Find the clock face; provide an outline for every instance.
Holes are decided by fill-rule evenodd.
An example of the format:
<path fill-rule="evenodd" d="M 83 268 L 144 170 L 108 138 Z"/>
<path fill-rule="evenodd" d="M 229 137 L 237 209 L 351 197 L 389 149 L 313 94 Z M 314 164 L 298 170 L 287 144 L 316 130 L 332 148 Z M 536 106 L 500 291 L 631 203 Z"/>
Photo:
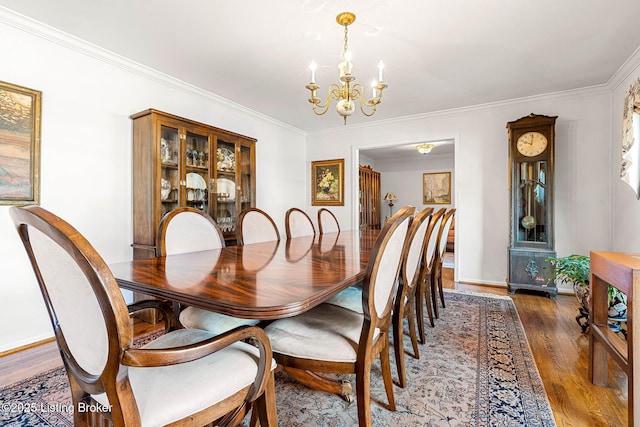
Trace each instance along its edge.
<path fill-rule="evenodd" d="M 523 155 L 529 157 L 533 157 L 538 155 L 545 151 L 548 142 L 546 137 L 542 134 L 538 132 L 527 132 L 519 137 L 516 144 L 518 151 Z"/>

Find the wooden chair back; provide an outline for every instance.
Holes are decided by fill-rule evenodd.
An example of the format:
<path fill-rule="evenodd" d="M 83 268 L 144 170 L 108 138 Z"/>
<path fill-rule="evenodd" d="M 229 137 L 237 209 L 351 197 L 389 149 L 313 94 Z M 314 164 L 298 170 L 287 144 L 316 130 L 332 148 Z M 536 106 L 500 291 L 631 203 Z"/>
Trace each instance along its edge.
<path fill-rule="evenodd" d="M 441 208 L 433 214 L 427 231 L 428 235 L 428 241 L 426 250 L 424 254 L 424 260 L 425 270 L 430 273 L 437 253 L 439 238 L 439 233 L 444 215 L 446 211 L 446 208 Z"/>
<path fill-rule="evenodd" d="M 291 208 L 286 212 L 285 219 L 285 230 L 287 239 L 304 236 L 315 235 L 315 228 L 309 216 L 303 211 L 297 208 Z"/>
<path fill-rule="evenodd" d="M 420 273 L 427 244 L 427 231 L 433 210 L 433 208 L 426 208 L 417 214 L 413 219 L 406 238 L 405 256 L 402 261 L 397 292 L 395 297 L 393 314 L 394 348 L 400 387 L 405 388 L 407 383 L 404 360 L 404 318 L 408 316 L 410 336 L 415 358 L 419 358 L 419 351 L 417 343 L 417 335 L 415 321 L 414 310 L 416 291 L 420 283 L 421 273 Z"/>
<path fill-rule="evenodd" d="M 340 232 L 340 226 L 338 220 L 332 212 L 325 208 L 321 208 L 318 212 L 317 216 L 318 218 L 318 226 L 320 234 Z"/>
<path fill-rule="evenodd" d="M 239 245 L 258 243 L 269 241 L 280 241 L 280 235 L 277 226 L 271 217 L 265 212 L 257 208 L 249 208 L 241 212 L 239 218 L 239 222 L 237 240 Z"/>
<path fill-rule="evenodd" d="M 406 237 L 412 217 L 415 212 L 415 208 L 411 206 L 405 206 L 390 218 L 385 224 L 375 245 L 370 254 L 363 283 L 363 309 L 365 316 L 365 321 L 370 320 L 375 327 L 389 326 L 390 316 L 398 278 L 405 249 Z M 369 332 L 373 335 L 373 327 Z"/>
<path fill-rule="evenodd" d="M 217 249 L 225 247 L 225 241 L 223 235 L 216 222 L 206 213 L 194 208 L 188 207 L 180 207 L 169 212 L 162 218 L 157 235 L 156 252 L 156 256 L 164 256 L 174 254 L 200 251 L 204 250 Z"/>
<path fill-rule="evenodd" d="M 442 263 L 442 258 L 446 250 L 446 246 L 447 242 L 448 234 L 452 224 L 456 210 L 455 208 L 452 208 L 447 211 L 443 217 L 438 235 L 438 242 L 437 259 Z"/>
<path fill-rule="evenodd" d="M 79 402 L 89 396 L 106 392 L 108 387 L 119 383 L 125 386 L 118 396 L 124 395 L 123 399 L 113 400 L 111 412 L 122 413 L 131 409 L 125 407 L 126 398 L 132 398 L 130 387 L 126 387 L 127 382 L 118 377 L 122 349 L 131 348 L 133 339 L 128 309 L 119 287 L 105 262 L 86 239 L 76 230 L 58 217 L 37 206 L 10 208 L 10 215 L 17 228 L 31 262 L 51 320 L 54 332 L 69 379 L 73 401 L 77 412 Z"/>
<path fill-rule="evenodd" d="M 204 331 L 175 330 L 142 348 L 133 348 L 133 332 L 128 308 L 121 291 L 107 264 L 82 234 L 62 219 L 38 206 L 11 207 L 9 212 L 27 252 L 46 305 L 63 362 L 68 376 L 74 408 L 74 425 L 86 425 L 94 421 L 116 426 L 142 425 L 145 419 L 150 424 L 166 424 L 170 421 L 182 426 L 189 423 L 208 424 L 224 417 L 220 425 L 237 425 L 253 402 L 257 408 L 257 417 L 264 426 L 277 424 L 273 386 L 273 370 L 271 346 L 263 330 L 257 327 L 243 327 L 217 338 Z M 202 367 L 207 366 L 217 379 L 226 367 L 222 365 L 215 367 L 216 363 L 239 358 L 239 352 L 227 348 L 236 345 L 247 349 L 253 355 L 244 357 L 238 372 L 255 381 L 238 385 L 217 384 L 210 378 L 205 377 L 201 384 L 194 384 L 203 376 Z M 190 406 L 180 400 L 181 394 L 173 394 L 174 405 L 150 408 L 166 390 L 162 382 L 173 384 L 188 375 L 191 380 L 188 386 L 206 393 L 218 392 L 216 396 L 202 400 Z M 80 402 L 93 406 L 102 406 L 105 412 L 80 410 Z M 256 346 L 248 345 L 243 342 L 254 337 Z M 138 382 L 129 380 L 135 374 Z M 143 414 L 140 407 L 148 409 Z M 185 400 L 194 398 L 186 395 Z"/>

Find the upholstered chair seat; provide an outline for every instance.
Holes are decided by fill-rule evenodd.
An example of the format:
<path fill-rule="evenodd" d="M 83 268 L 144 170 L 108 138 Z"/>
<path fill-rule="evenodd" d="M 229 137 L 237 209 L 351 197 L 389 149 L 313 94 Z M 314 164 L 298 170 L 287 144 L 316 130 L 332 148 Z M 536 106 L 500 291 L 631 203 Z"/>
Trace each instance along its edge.
<path fill-rule="evenodd" d="M 357 343 L 359 342 L 364 320 L 363 314 L 331 304 L 322 304 L 317 307 L 298 316 L 279 320 L 266 328 L 274 352 L 292 357 L 315 360 L 350 362 L 355 362 L 357 358 Z M 374 339 L 378 337 L 380 331 L 376 329 Z"/>
<path fill-rule="evenodd" d="M 190 328 L 202 329 L 216 334 L 220 334 L 239 326 L 250 325 L 256 325 L 260 321 L 253 319 L 244 319 L 213 312 L 190 306 L 182 310 L 179 316 L 179 320 L 183 327 Z"/>
<path fill-rule="evenodd" d="M 219 402 L 235 392 L 249 386 L 254 382 L 258 368 L 255 360 L 260 358 L 257 347 L 238 341 L 224 350 L 191 362 L 161 367 L 129 368 L 128 373 L 131 386 L 140 414 L 142 426 L 161 426 L 184 418 L 191 414 L 204 410 L 214 402 Z M 164 335 L 141 348 L 149 350 L 177 347 L 197 343 L 213 337 L 215 333 L 194 329 L 183 329 Z M 109 402 L 106 392 L 92 397 L 103 406 L 108 406 Z M 277 365 L 272 360 L 271 369 L 275 369 Z"/>

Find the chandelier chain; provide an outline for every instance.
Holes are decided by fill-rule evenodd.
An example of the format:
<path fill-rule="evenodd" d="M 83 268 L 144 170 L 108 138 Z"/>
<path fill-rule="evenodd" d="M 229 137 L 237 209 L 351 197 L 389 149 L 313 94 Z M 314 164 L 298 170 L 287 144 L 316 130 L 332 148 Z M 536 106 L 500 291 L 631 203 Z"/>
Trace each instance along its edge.
<path fill-rule="evenodd" d="M 348 24 L 345 24 L 344 27 L 345 28 L 344 33 L 344 43 L 342 56 L 345 57 L 347 52 L 348 46 Z"/>

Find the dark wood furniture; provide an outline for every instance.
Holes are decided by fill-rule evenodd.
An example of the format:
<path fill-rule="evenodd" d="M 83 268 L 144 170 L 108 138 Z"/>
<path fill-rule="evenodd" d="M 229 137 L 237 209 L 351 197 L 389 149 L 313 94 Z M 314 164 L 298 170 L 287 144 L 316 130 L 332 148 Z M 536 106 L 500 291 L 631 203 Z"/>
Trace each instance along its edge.
<path fill-rule="evenodd" d="M 359 197 L 360 209 L 360 228 L 364 229 L 368 228 L 375 229 L 380 229 L 381 225 L 381 215 L 380 206 L 381 202 L 380 183 L 380 173 L 375 171 L 369 166 L 359 166 L 359 189 L 360 193 Z"/>
<path fill-rule="evenodd" d="M 135 259 L 155 257 L 158 226 L 166 213 L 179 207 L 191 206 L 204 211 L 217 222 L 229 245 L 235 243 L 238 214 L 244 209 L 255 206 L 255 147 L 256 139 L 152 109 L 148 109 L 131 116 L 133 123 L 133 255 Z"/>
<path fill-rule="evenodd" d="M 419 285 L 416 298 L 416 310 L 419 341 L 424 344 L 426 340 L 424 322 L 424 308 L 426 307 L 431 327 L 435 326 L 433 308 L 437 301 L 434 291 L 433 280 L 433 272 L 435 265 L 437 246 L 437 238 L 446 209 L 444 207 L 433 213 L 427 231 L 427 245 L 422 262 Z"/>
<path fill-rule="evenodd" d="M 134 260 L 109 265 L 120 287 L 160 298 L 210 310 L 232 316 L 256 319 L 275 319 L 299 314 L 323 302 L 330 297 L 364 278 L 366 264 L 378 234 L 378 230 L 350 231 L 289 239 L 294 245 L 287 245 L 280 241 L 273 241 L 192 253 L 171 255 L 164 257 Z M 308 251 L 306 256 L 297 257 L 291 252 L 302 253 Z"/>
<path fill-rule="evenodd" d="M 436 240 L 437 245 L 433 263 L 431 284 L 432 288 L 432 299 L 435 317 L 439 319 L 439 310 L 437 302 L 438 296 L 443 309 L 445 306 L 445 302 L 443 289 L 442 270 L 443 259 L 445 252 L 447 239 L 450 227 L 453 222 L 456 209 L 451 207 L 443 216 Z"/>
<path fill-rule="evenodd" d="M 557 117 L 532 114 L 507 123 L 509 146 L 509 161 L 510 213 L 511 222 L 510 229 L 510 244 L 508 254 L 508 276 L 507 281 L 508 289 L 512 294 L 519 289 L 533 290 L 546 293 L 554 300 L 558 291 L 554 281 L 548 283 L 544 273 L 552 268 L 547 258 L 556 256 L 554 245 L 554 174 L 555 126 Z"/>
<path fill-rule="evenodd" d="M 218 337 L 206 331 L 180 329 L 167 333 L 141 348 L 133 348 L 133 331 L 128 309 L 121 292 L 108 266 L 87 240 L 68 223 L 40 207 L 10 208 L 10 214 L 27 251 L 45 302 L 68 377 L 74 406 L 74 425 L 157 425 L 177 424 L 182 425 L 237 425 L 252 405 L 262 426 L 277 425 L 272 358 L 270 343 L 262 328 L 246 327 Z M 229 374 L 226 362 L 231 357 L 234 361 L 234 371 Z M 245 343 L 246 339 L 253 339 L 256 346 Z M 236 385 L 224 378 L 238 379 Z M 175 392 L 167 394 L 169 388 Z"/>
<path fill-rule="evenodd" d="M 589 378 L 593 384 L 603 386 L 608 385 L 608 360 L 610 355 L 628 376 L 628 426 L 640 425 L 640 388 L 640 370 L 640 366 L 634 363 L 634 358 L 640 354 L 639 344 L 636 337 L 636 311 L 640 310 L 640 305 L 634 304 L 634 295 L 635 287 L 640 287 L 640 254 L 634 254 L 591 251 L 590 256 L 591 286 L 591 323 L 589 335 Z M 625 341 L 608 327 L 608 288 L 609 284 L 623 292 L 627 297 L 627 336 Z"/>
<path fill-rule="evenodd" d="M 414 359 L 419 357 L 418 341 L 416 327 L 416 292 L 420 288 L 421 272 L 424 265 L 423 261 L 428 241 L 428 228 L 434 208 L 427 208 L 416 214 L 413 220 L 407 236 L 407 243 L 406 254 L 401 267 L 399 278 L 399 284 L 394 301 L 393 316 L 392 320 L 394 349 L 399 385 L 404 389 L 407 385 L 407 379 L 404 358 L 404 319 L 407 318 Z"/>
<path fill-rule="evenodd" d="M 390 341 L 389 337 L 396 286 L 401 263 L 405 252 L 405 241 L 411 219 L 416 210 L 412 206 L 401 209 L 386 223 L 370 254 L 364 277 L 362 298 L 363 314 L 332 304 L 323 304 L 294 317 L 277 320 L 265 327 L 273 348 L 275 360 L 294 378 L 317 389 L 326 391 L 332 380 L 319 373 L 338 374 L 355 374 L 358 416 L 358 426 L 371 427 L 370 380 L 372 366 L 379 356 L 390 411 L 396 411 L 389 355 Z"/>
<path fill-rule="evenodd" d="M 238 245 L 258 243 L 269 241 L 280 240 L 280 233 L 276 224 L 269 214 L 257 208 L 250 208 L 243 210 L 240 214 L 237 235 L 237 241 Z"/>
<path fill-rule="evenodd" d="M 316 234 L 315 226 L 307 213 L 298 208 L 290 208 L 285 215 L 285 230 L 287 239 L 300 236 Z"/>
<path fill-rule="evenodd" d="M 325 208 L 318 209 L 317 217 L 319 233 L 322 234 L 327 233 L 340 232 L 340 226 L 338 221 L 335 215 L 329 210 Z"/>

